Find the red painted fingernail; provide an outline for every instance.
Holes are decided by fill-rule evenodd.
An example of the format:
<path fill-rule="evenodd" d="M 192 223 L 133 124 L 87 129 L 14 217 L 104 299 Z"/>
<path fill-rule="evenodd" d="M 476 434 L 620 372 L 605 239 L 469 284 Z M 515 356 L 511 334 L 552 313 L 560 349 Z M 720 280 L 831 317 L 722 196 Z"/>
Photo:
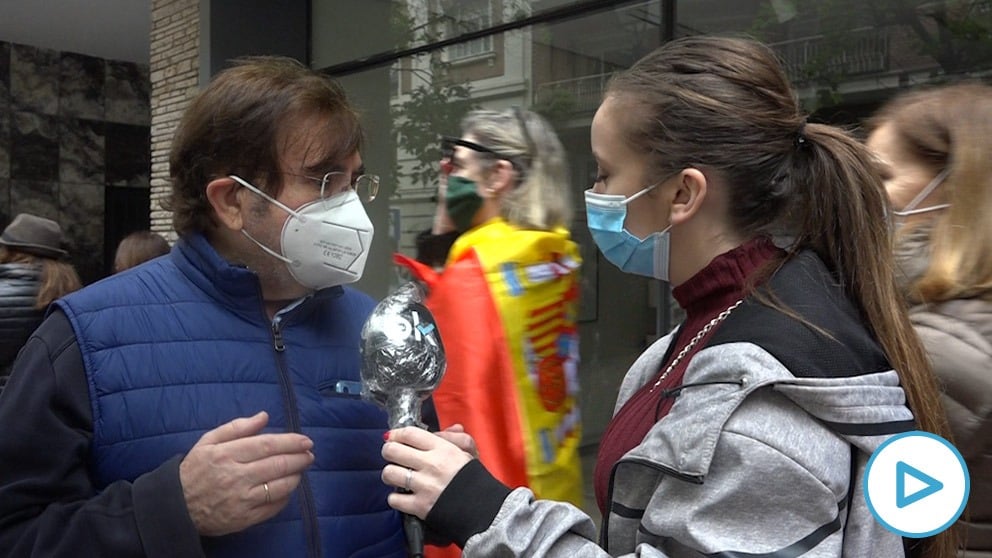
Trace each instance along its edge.
<path fill-rule="evenodd" d="M 383 435 L 383 439 L 384 441 L 388 441 L 389 439 L 390 433 L 389 431 L 385 431 Z"/>

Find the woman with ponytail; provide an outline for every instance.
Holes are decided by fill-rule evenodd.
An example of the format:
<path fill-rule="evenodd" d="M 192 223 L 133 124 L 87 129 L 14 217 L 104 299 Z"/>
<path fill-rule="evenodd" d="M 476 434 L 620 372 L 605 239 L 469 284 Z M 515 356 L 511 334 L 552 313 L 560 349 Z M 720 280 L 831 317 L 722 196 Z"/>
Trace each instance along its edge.
<path fill-rule="evenodd" d="M 428 526 L 463 544 L 465 556 L 814 556 L 847 557 L 954 556 L 953 536 L 947 531 L 920 544 L 885 530 L 870 514 L 861 487 L 868 457 L 891 435 L 920 429 L 948 437 L 935 381 L 896 290 L 882 184 L 867 150 L 847 133 L 830 126 L 808 122 L 773 51 L 756 42 L 735 38 L 689 37 L 667 43 L 612 80 L 592 123 L 591 142 L 600 173 L 585 199 L 591 235 L 606 258 L 623 270 L 670 282 L 687 318 L 679 327 L 647 349 L 624 378 L 612 420 L 601 442 L 594 483 L 604 522 L 596 545 L 593 521 L 579 511 L 497 483 L 466 449 L 423 431 L 393 430 L 384 448 L 384 481 L 413 491 L 389 496 L 393 507 L 426 518 Z"/>

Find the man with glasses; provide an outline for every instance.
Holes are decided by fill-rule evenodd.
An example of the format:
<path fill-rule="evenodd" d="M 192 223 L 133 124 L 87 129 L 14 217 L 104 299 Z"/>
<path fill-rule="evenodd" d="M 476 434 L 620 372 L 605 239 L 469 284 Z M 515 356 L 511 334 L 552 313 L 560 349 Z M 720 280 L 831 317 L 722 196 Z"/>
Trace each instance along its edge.
<path fill-rule="evenodd" d="M 381 483 L 380 438 L 388 426 L 384 412 L 360 399 L 360 330 L 375 301 L 345 285 L 361 278 L 374 230 L 362 204 L 375 198 L 380 179 L 364 170 L 360 153 L 362 133 L 357 116 L 338 85 L 289 59 L 261 57 L 243 60 L 221 73 L 188 107 L 174 139 L 170 161 L 173 191 L 169 203 L 179 238 L 169 255 L 120 273 L 56 302 L 19 357 L 0 406 L 0 547 L 13 556 L 404 556 L 404 539 L 398 515 L 386 505 L 389 488 Z"/>

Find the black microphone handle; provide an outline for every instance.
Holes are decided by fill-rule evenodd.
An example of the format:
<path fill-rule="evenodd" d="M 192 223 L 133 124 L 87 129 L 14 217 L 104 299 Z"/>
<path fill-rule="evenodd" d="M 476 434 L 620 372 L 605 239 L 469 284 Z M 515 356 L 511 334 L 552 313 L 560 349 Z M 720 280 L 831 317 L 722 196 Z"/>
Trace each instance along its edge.
<path fill-rule="evenodd" d="M 425 534 L 425 527 L 423 521 L 414 515 L 403 513 L 403 522 L 407 545 L 408 558 L 423 558 L 424 554 Z M 408 426 L 421 426 L 416 422 L 411 420 L 395 426 L 398 428 Z M 404 488 L 397 488 L 397 492 L 408 494 L 413 492 Z"/>
<path fill-rule="evenodd" d="M 407 551 L 409 558 L 423 558 L 424 554 L 424 522 L 415 516 L 410 514 L 403 514 L 403 521 L 407 545 Z"/>

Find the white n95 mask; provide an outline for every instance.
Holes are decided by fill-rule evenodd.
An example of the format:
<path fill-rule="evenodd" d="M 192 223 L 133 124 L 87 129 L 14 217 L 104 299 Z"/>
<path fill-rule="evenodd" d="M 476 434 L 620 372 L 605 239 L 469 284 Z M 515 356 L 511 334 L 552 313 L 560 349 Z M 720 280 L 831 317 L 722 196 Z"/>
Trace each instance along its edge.
<path fill-rule="evenodd" d="M 277 252 L 259 242 L 243 229 L 242 233 L 267 253 L 284 262 L 291 274 L 298 283 L 307 288 L 317 290 L 355 282 L 362 277 L 373 235 L 374 228 L 356 192 L 350 190 L 303 205 L 295 211 L 266 194 L 242 178 L 230 174 L 233 180 L 290 214 L 284 225 L 281 236 L 282 254 Z"/>

